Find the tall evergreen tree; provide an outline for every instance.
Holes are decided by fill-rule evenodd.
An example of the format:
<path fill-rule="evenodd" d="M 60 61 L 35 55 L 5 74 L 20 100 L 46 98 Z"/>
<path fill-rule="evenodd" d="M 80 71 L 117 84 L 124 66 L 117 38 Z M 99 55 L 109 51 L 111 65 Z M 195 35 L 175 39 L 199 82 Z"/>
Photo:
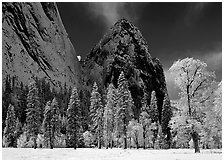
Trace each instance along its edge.
<path fill-rule="evenodd" d="M 104 139 L 106 147 L 107 149 L 110 144 L 111 148 L 113 147 L 113 141 L 114 123 L 115 112 L 116 102 L 116 90 L 113 85 L 112 82 L 108 87 L 107 97 L 107 101 L 104 110 Z"/>
<path fill-rule="evenodd" d="M 166 139 L 165 139 L 166 141 L 164 141 L 166 144 L 167 145 L 166 148 L 169 148 L 171 144 L 171 134 L 169 125 L 169 121 L 171 120 L 172 115 L 172 111 L 169 98 L 168 95 L 169 94 L 165 94 L 163 102 L 162 113 L 162 117 L 161 121 L 162 131 L 166 137 Z"/>
<path fill-rule="evenodd" d="M 96 83 L 96 81 L 93 86 L 93 87 L 90 100 L 91 105 L 90 106 L 90 110 L 91 124 L 91 128 L 93 132 L 95 132 L 97 139 L 98 147 L 100 150 L 102 143 L 101 145 L 102 140 L 103 130 L 103 108 L 102 104 L 101 97 L 100 93 L 98 91 L 98 87 Z"/>
<path fill-rule="evenodd" d="M 18 118 L 16 120 L 16 127 L 15 134 L 16 138 L 20 138 L 18 137 L 23 133 L 22 126 L 22 125 Z"/>
<path fill-rule="evenodd" d="M 139 119 L 141 126 L 142 124 L 143 134 L 143 146 L 144 150 L 146 148 L 145 143 L 147 136 L 150 130 L 151 122 L 150 115 L 148 114 L 149 110 L 149 106 L 147 104 L 146 100 L 146 96 L 144 96 L 142 105 L 143 105 L 140 115 Z"/>
<path fill-rule="evenodd" d="M 6 147 L 15 147 L 16 139 L 15 133 L 16 129 L 16 118 L 15 113 L 14 106 L 10 104 L 8 108 L 7 115 L 5 122 L 5 126 L 6 124 L 4 131 L 5 141 L 6 139 L 5 143 L 7 143 Z"/>
<path fill-rule="evenodd" d="M 155 91 L 152 91 L 151 94 L 150 106 L 149 113 L 148 113 L 152 122 L 153 138 L 153 147 L 155 147 L 155 143 L 157 138 L 158 132 L 158 124 L 159 122 L 158 115 L 157 100 Z"/>
<path fill-rule="evenodd" d="M 47 147 L 50 146 L 50 148 L 52 143 L 51 126 L 51 101 L 48 101 L 46 104 L 44 112 L 43 126 L 44 136 L 44 142 L 45 142 Z"/>
<path fill-rule="evenodd" d="M 38 94 L 38 90 L 35 82 L 33 82 L 29 84 L 29 91 L 27 97 L 27 116 L 26 120 L 27 126 L 27 132 L 33 139 L 34 145 L 34 149 L 38 148 L 37 147 L 36 141 L 39 131 L 41 124 L 41 113 L 42 115 L 41 109 L 40 102 Z"/>
<path fill-rule="evenodd" d="M 11 100 L 11 96 L 10 98 L 12 90 L 11 85 L 11 80 L 9 75 L 7 75 L 5 80 L 5 84 L 3 89 L 1 90 L 3 91 L 2 96 L 2 125 L 3 129 L 5 126 L 5 122 L 7 115 L 8 108 L 10 104 Z"/>
<path fill-rule="evenodd" d="M 118 80 L 117 103 L 116 121 L 117 124 L 116 125 L 118 133 L 119 134 L 122 136 L 123 136 L 123 142 L 124 140 L 123 146 L 125 150 L 127 147 L 127 129 L 128 123 L 133 115 L 132 111 L 133 101 L 131 95 L 131 94 L 128 88 L 128 84 L 127 80 L 126 80 L 123 72 L 122 71 L 118 79 Z"/>
<path fill-rule="evenodd" d="M 67 147 L 73 147 L 75 149 L 77 148 L 78 142 L 78 135 L 81 124 L 79 120 L 80 118 L 80 101 L 78 95 L 77 89 L 78 88 L 74 87 L 71 95 L 70 100 L 67 111 L 67 126 L 66 130 L 67 138 Z"/>
<path fill-rule="evenodd" d="M 43 125 L 44 129 L 44 134 L 45 140 L 47 143 L 47 147 L 49 143 L 51 149 L 53 149 L 54 145 L 54 140 L 59 133 L 60 131 L 59 113 L 59 107 L 56 98 L 55 98 L 51 101 L 53 102 L 48 101 L 45 108 L 44 115 Z"/>
<path fill-rule="evenodd" d="M 52 147 L 54 143 L 54 139 L 57 138 L 55 137 L 59 135 L 60 131 L 60 126 L 59 115 L 60 111 L 58 103 L 56 99 L 55 97 L 52 101 L 51 106 L 51 125 L 52 137 L 53 141 L 52 142 Z"/>
<path fill-rule="evenodd" d="M 149 113 L 150 117 L 153 123 L 154 122 L 158 122 L 158 115 L 157 100 L 155 91 L 152 91 L 151 96 L 150 106 Z"/>

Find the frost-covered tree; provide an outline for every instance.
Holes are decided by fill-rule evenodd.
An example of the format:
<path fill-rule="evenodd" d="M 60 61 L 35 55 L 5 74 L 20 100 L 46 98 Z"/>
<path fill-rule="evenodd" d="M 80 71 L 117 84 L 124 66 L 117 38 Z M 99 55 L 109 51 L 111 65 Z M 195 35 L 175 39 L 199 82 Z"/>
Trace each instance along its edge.
<path fill-rule="evenodd" d="M 16 118 L 15 113 L 14 106 L 10 104 L 8 108 L 7 115 L 5 122 L 5 126 L 6 124 L 4 131 L 4 139 L 5 147 L 15 147 L 16 145 L 16 133 L 15 135 L 16 127 Z"/>
<path fill-rule="evenodd" d="M 158 116 L 159 114 L 158 113 L 157 100 L 155 91 L 152 91 L 151 94 L 150 108 L 148 112 L 149 115 L 153 123 L 154 122 L 158 122 Z"/>
<path fill-rule="evenodd" d="M 102 141 L 103 131 L 103 120 L 104 110 L 102 104 L 101 98 L 101 94 L 98 91 L 98 87 L 96 83 L 96 81 L 93 86 L 92 92 L 91 93 L 90 104 L 90 108 L 91 126 L 91 130 L 94 132 L 97 139 L 98 148 L 101 149 L 102 145 Z"/>
<path fill-rule="evenodd" d="M 48 101 L 45 108 L 44 115 L 43 126 L 44 130 L 44 134 L 45 142 L 47 143 L 47 147 L 49 145 L 51 149 L 53 149 L 56 137 L 59 135 L 60 131 L 59 111 L 59 107 L 56 98 L 55 98 L 51 101 L 53 102 Z"/>
<path fill-rule="evenodd" d="M 66 130 L 67 140 L 67 147 L 74 147 L 72 148 L 76 149 L 78 145 L 78 138 L 81 125 L 80 120 L 80 102 L 77 89 L 78 88 L 74 87 L 71 95 L 70 100 L 67 111 L 67 126 Z"/>
<path fill-rule="evenodd" d="M 60 132 L 65 135 L 66 135 L 67 119 L 67 118 L 64 114 L 61 118 L 61 114 L 59 117 L 60 125 Z"/>
<path fill-rule="evenodd" d="M 139 117 L 139 121 L 142 126 L 143 136 L 143 149 L 147 148 L 146 147 L 146 138 L 148 137 L 151 130 L 151 121 L 149 113 L 148 115 L 149 109 L 149 107 L 145 104 L 147 103 L 143 103 L 143 106 Z"/>
<path fill-rule="evenodd" d="M 142 138 L 142 131 L 143 133 L 142 125 L 135 120 L 133 118 L 130 122 L 129 120 L 128 129 L 128 133 L 127 133 L 130 138 L 131 136 L 131 138 L 134 142 L 137 149 L 139 148 L 140 141 Z"/>
<path fill-rule="evenodd" d="M 215 87 L 215 88 L 212 100 L 207 100 L 205 105 L 206 107 L 206 116 L 204 122 L 204 131 L 201 136 L 202 136 L 202 142 L 205 148 L 221 148 L 222 144 L 222 83 L 219 83 L 217 87 Z"/>
<path fill-rule="evenodd" d="M 116 110 L 117 108 L 116 117 L 116 127 L 117 133 L 121 135 L 123 138 L 123 148 L 126 149 L 127 147 L 127 128 L 128 124 L 131 119 L 133 115 L 132 108 L 133 104 L 133 100 L 131 96 L 131 94 L 128 88 L 128 84 L 127 80 L 126 80 L 123 72 L 122 71 L 118 79 L 118 84 L 117 97 L 117 101 Z"/>
<path fill-rule="evenodd" d="M 52 118 L 51 109 L 51 101 L 48 101 L 46 104 L 44 112 L 43 126 L 44 138 L 44 142 L 45 142 L 47 147 L 50 146 L 50 148 L 53 148 L 52 144 L 53 144 L 52 134 L 51 127 L 51 116 Z"/>
<path fill-rule="evenodd" d="M 53 145 L 54 143 L 55 138 L 59 135 L 60 131 L 60 127 L 59 112 L 59 106 L 57 101 L 56 98 L 54 98 L 51 103 L 51 129 L 52 133 Z"/>
<path fill-rule="evenodd" d="M 34 144 L 34 149 L 38 148 L 37 147 L 36 141 L 37 137 L 38 134 L 40 129 L 41 123 L 41 116 L 42 112 L 41 109 L 40 100 L 38 94 L 38 89 L 35 82 L 33 82 L 28 85 L 29 91 L 27 97 L 27 108 L 26 112 L 27 118 L 26 116 L 27 129 L 29 136 L 31 136 L 33 140 Z"/>
<path fill-rule="evenodd" d="M 185 130 L 189 130 L 189 134 L 190 134 L 193 140 L 195 151 L 195 153 L 200 152 L 199 143 L 199 134 L 202 128 L 203 114 L 201 110 L 203 103 L 211 97 L 211 92 L 210 94 L 209 88 L 214 83 L 215 75 L 214 73 L 207 70 L 207 64 L 197 59 L 189 58 L 184 58 L 186 59 L 176 61 L 169 70 L 175 79 L 175 84 L 179 87 L 181 91 L 180 95 L 181 97 L 182 119 L 186 120 L 180 122 L 183 124 L 178 127 L 176 126 L 178 125 L 177 121 L 181 121 L 177 117 L 175 117 L 176 121 L 177 122 L 170 122 L 174 125 L 171 127 L 181 129 L 183 126 Z"/>
<path fill-rule="evenodd" d="M 113 145 L 113 141 L 114 123 L 115 112 L 116 102 L 116 90 L 113 85 L 114 84 L 110 84 L 108 87 L 107 97 L 106 104 L 104 108 L 104 142 L 106 146 L 107 149 L 109 146 L 109 144 L 112 149 Z"/>
<path fill-rule="evenodd" d="M 18 118 L 16 120 L 16 127 L 15 134 L 17 140 L 19 137 L 23 132 L 22 127 L 22 125 Z"/>
<path fill-rule="evenodd" d="M 172 111 L 170 102 L 167 92 L 164 97 L 162 111 L 162 118 L 161 120 L 162 132 L 165 136 L 164 141 L 165 139 L 164 143 L 165 141 L 164 145 L 167 145 L 163 147 L 165 148 L 169 148 L 171 144 L 171 135 L 170 131 L 169 122 L 171 119 L 172 115 Z"/>
<path fill-rule="evenodd" d="M 85 131 L 83 134 L 83 135 L 85 146 L 90 148 L 93 143 L 94 140 L 93 136 L 90 131 Z"/>

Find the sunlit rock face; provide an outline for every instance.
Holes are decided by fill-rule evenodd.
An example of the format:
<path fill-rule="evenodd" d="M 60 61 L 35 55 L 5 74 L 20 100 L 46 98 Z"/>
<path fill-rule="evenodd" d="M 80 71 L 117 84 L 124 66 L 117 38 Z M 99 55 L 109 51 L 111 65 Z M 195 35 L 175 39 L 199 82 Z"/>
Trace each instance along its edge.
<path fill-rule="evenodd" d="M 69 39 L 61 20 L 57 7 L 55 3 L 19 3 L 2 3 L 2 67 L 3 81 L 7 74 L 8 75 L 17 77 L 18 81 L 22 81 L 24 83 L 29 83 L 34 77 L 45 78 L 55 87 L 57 87 L 66 82 L 69 85 L 79 85 L 79 79 L 80 67 L 75 50 Z"/>

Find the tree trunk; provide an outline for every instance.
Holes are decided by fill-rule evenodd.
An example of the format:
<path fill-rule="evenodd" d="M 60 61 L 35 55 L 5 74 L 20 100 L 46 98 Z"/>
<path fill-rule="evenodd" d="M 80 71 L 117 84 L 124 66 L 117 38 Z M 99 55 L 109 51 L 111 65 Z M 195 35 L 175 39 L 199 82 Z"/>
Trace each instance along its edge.
<path fill-rule="evenodd" d="M 125 134 L 124 137 L 124 149 L 127 149 L 127 138 Z"/>
<path fill-rule="evenodd" d="M 118 149 L 118 145 L 119 141 L 118 143 L 119 139 L 118 137 L 116 140 L 116 146 Z"/>
<path fill-rule="evenodd" d="M 143 129 L 143 149 L 146 149 L 145 144 L 145 129 Z"/>
<path fill-rule="evenodd" d="M 139 149 L 138 138 L 136 138 L 136 148 Z"/>
<path fill-rule="evenodd" d="M 127 149 L 127 135 L 126 122 L 126 117 L 124 117 L 123 120 L 123 127 L 124 141 L 124 149 Z"/>
<path fill-rule="evenodd" d="M 192 137 L 194 145 L 195 151 L 195 153 L 200 153 L 199 142 L 199 137 L 197 136 L 199 136 L 197 132 L 193 131 L 195 132 L 192 132 Z"/>
<path fill-rule="evenodd" d="M 101 149 L 101 145 L 100 136 L 100 131 L 98 131 L 98 149 Z"/>
<path fill-rule="evenodd" d="M 50 136 L 50 149 L 53 149 L 53 140 L 52 142 L 53 135 L 52 138 L 50 134 Z"/>
<path fill-rule="evenodd" d="M 112 150 L 113 146 L 113 139 L 111 138 L 110 147 Z"/>
<path fill-rule="evenodd" d="M 110 148 L 109 147 L 110 142 L 108 141 L 110 140 L 106 139 L 105 142 L 106 149 Z"/>
<path fill-rule="evenodd" d="M 188 84 L 187 86 L 187 94 L 188 106 L 189 112 L 189 116 L 191 116 L 191 112 L 190 99 L 190 94 L 189 90 L 190 86 Z"/>
<path fill-rule="evenodd" d="M 75 134 L 75 137 L 73 145 L 74 149 L 78 148 L 77 147 L 77 136 Z"/>
<path fill-rule="evenodd" d="M 38 148 L 37 147 L 37 145 L 36 141 L 37 137 L 35 136 L 33 139 L 34 145 L 34 149 Z"/>

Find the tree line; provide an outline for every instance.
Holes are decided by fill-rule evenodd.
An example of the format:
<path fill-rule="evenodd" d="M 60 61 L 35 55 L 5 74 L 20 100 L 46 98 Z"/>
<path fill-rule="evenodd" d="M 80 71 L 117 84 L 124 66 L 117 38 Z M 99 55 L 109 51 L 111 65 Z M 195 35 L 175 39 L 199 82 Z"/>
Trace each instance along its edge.
<path fill-rule="evenodd" d="M 221 121 L 221 83 L 216 83 L 214 73 L 208 71 L 207 66 L 204 62 L 190 58 L 176 61 L 169 70 L 175 79 L 175 83 L 181 89 L 180 99 L 170 106 L 167 93 L 164 97 L 162 112 L 162 123 L 158 122 L 158 114 L 156 92 L 152 91 L 150 99 L 150 106 L 145 95 L 142 100 L 142 106 L 139 118 L 135 119 L 132 111 L 134 107 L 132 96 L 129 90 L 128 83 L 123 72 L 119 75 L 117 88 L 111 83 L 108 87 L 106 93 L 106 101 L 103 105 L 103 99 L 96 82 L 92 89 L 87 115 L 83 113 L 80 95 L 76 87 L 68 90 L 66 86 L 57 92 L 46 83 L 37 79 L 26 88 L 21 83 L 20 88 L 27 90 L 14 98 L 23 98 L 12 104 L 7 100 L 8 91 L 14 85 L 9 82 L 9 78 L 6 79 L 5 91 L 3 93 L 3 112 L 7 102 L 8 106 L 4 120 L 3 143 L 3 147 L 45 147 L 49 148 L 60 147 L 71 147 L 75 149 L 78 147 L 89 147 L 106 148 L 121 147 L 125 149 L 129 147 L 162 149 L 173 148 L 185 148 L 194 147 L 196 152 L 200 152 L 200 148 L 221 148 L 222 132 Z M 172 137 L 169 139 L 162 129 L 164 127 L 171 132 Z M 23 105 L 25 109 L 14 110 L 19 105 Z M 85 118 L 89 118 L 88 122 Z"/>
<path fill-rule="evenodd" d="M 160 124 L 157 122 L 158 114 L 156 96 L 154 90 L 152 93 L 150 106 L 147 105 L 146 99 L 143 100 L 144 104 L 139 120 L 134 119 L 132 109 L 134 105 L 128 86 L 128 83 L 123 72 L 121 72 L 118 81 L 118 85 L 117 90 L 112 83 L 108 86 L 105 105 L 102 104 L 102 97 L 99 92 L 97 84 L 94 83 L 90 99 L 89 113 L 90 121 L 87 131 L 83 126 L 83 116 L 78 91 L 76 87 L 73 88 L 70 97 L 67 108 L 66 113 L 61 112 L 57 97 L 55 97 L 51 100 L 46 102 L 45 108 L 41 108 L 41 100 L 39 90 L 36 82 L 29 83 L 28 92 L 26 101 L 27 105 L 25 112 L 26 112 L 26 121 L 22 124 L 16 114 L 14 106 L 11 103 L 8 108 L 3 135 L 3 147 L 32 147 L 37 148 L 38 142 L 40 147 L 44 147 L 55 148 L 55 141 L 60 142 L 62 147 L 72 147 L 76 149 L 78 147 L 98 147 L 99 149 L 103 147 L 109 148 L 118 147 L 123 147 L 125 150 L 128 146 L 138 148 L 141 146 L 144 148 L 151 143 L 151 148 L 160 143 L 164 142 L 165 136 L 162 140 L 163 135 Z M 158 128 L 161 131 L 158 133 Z"/>

